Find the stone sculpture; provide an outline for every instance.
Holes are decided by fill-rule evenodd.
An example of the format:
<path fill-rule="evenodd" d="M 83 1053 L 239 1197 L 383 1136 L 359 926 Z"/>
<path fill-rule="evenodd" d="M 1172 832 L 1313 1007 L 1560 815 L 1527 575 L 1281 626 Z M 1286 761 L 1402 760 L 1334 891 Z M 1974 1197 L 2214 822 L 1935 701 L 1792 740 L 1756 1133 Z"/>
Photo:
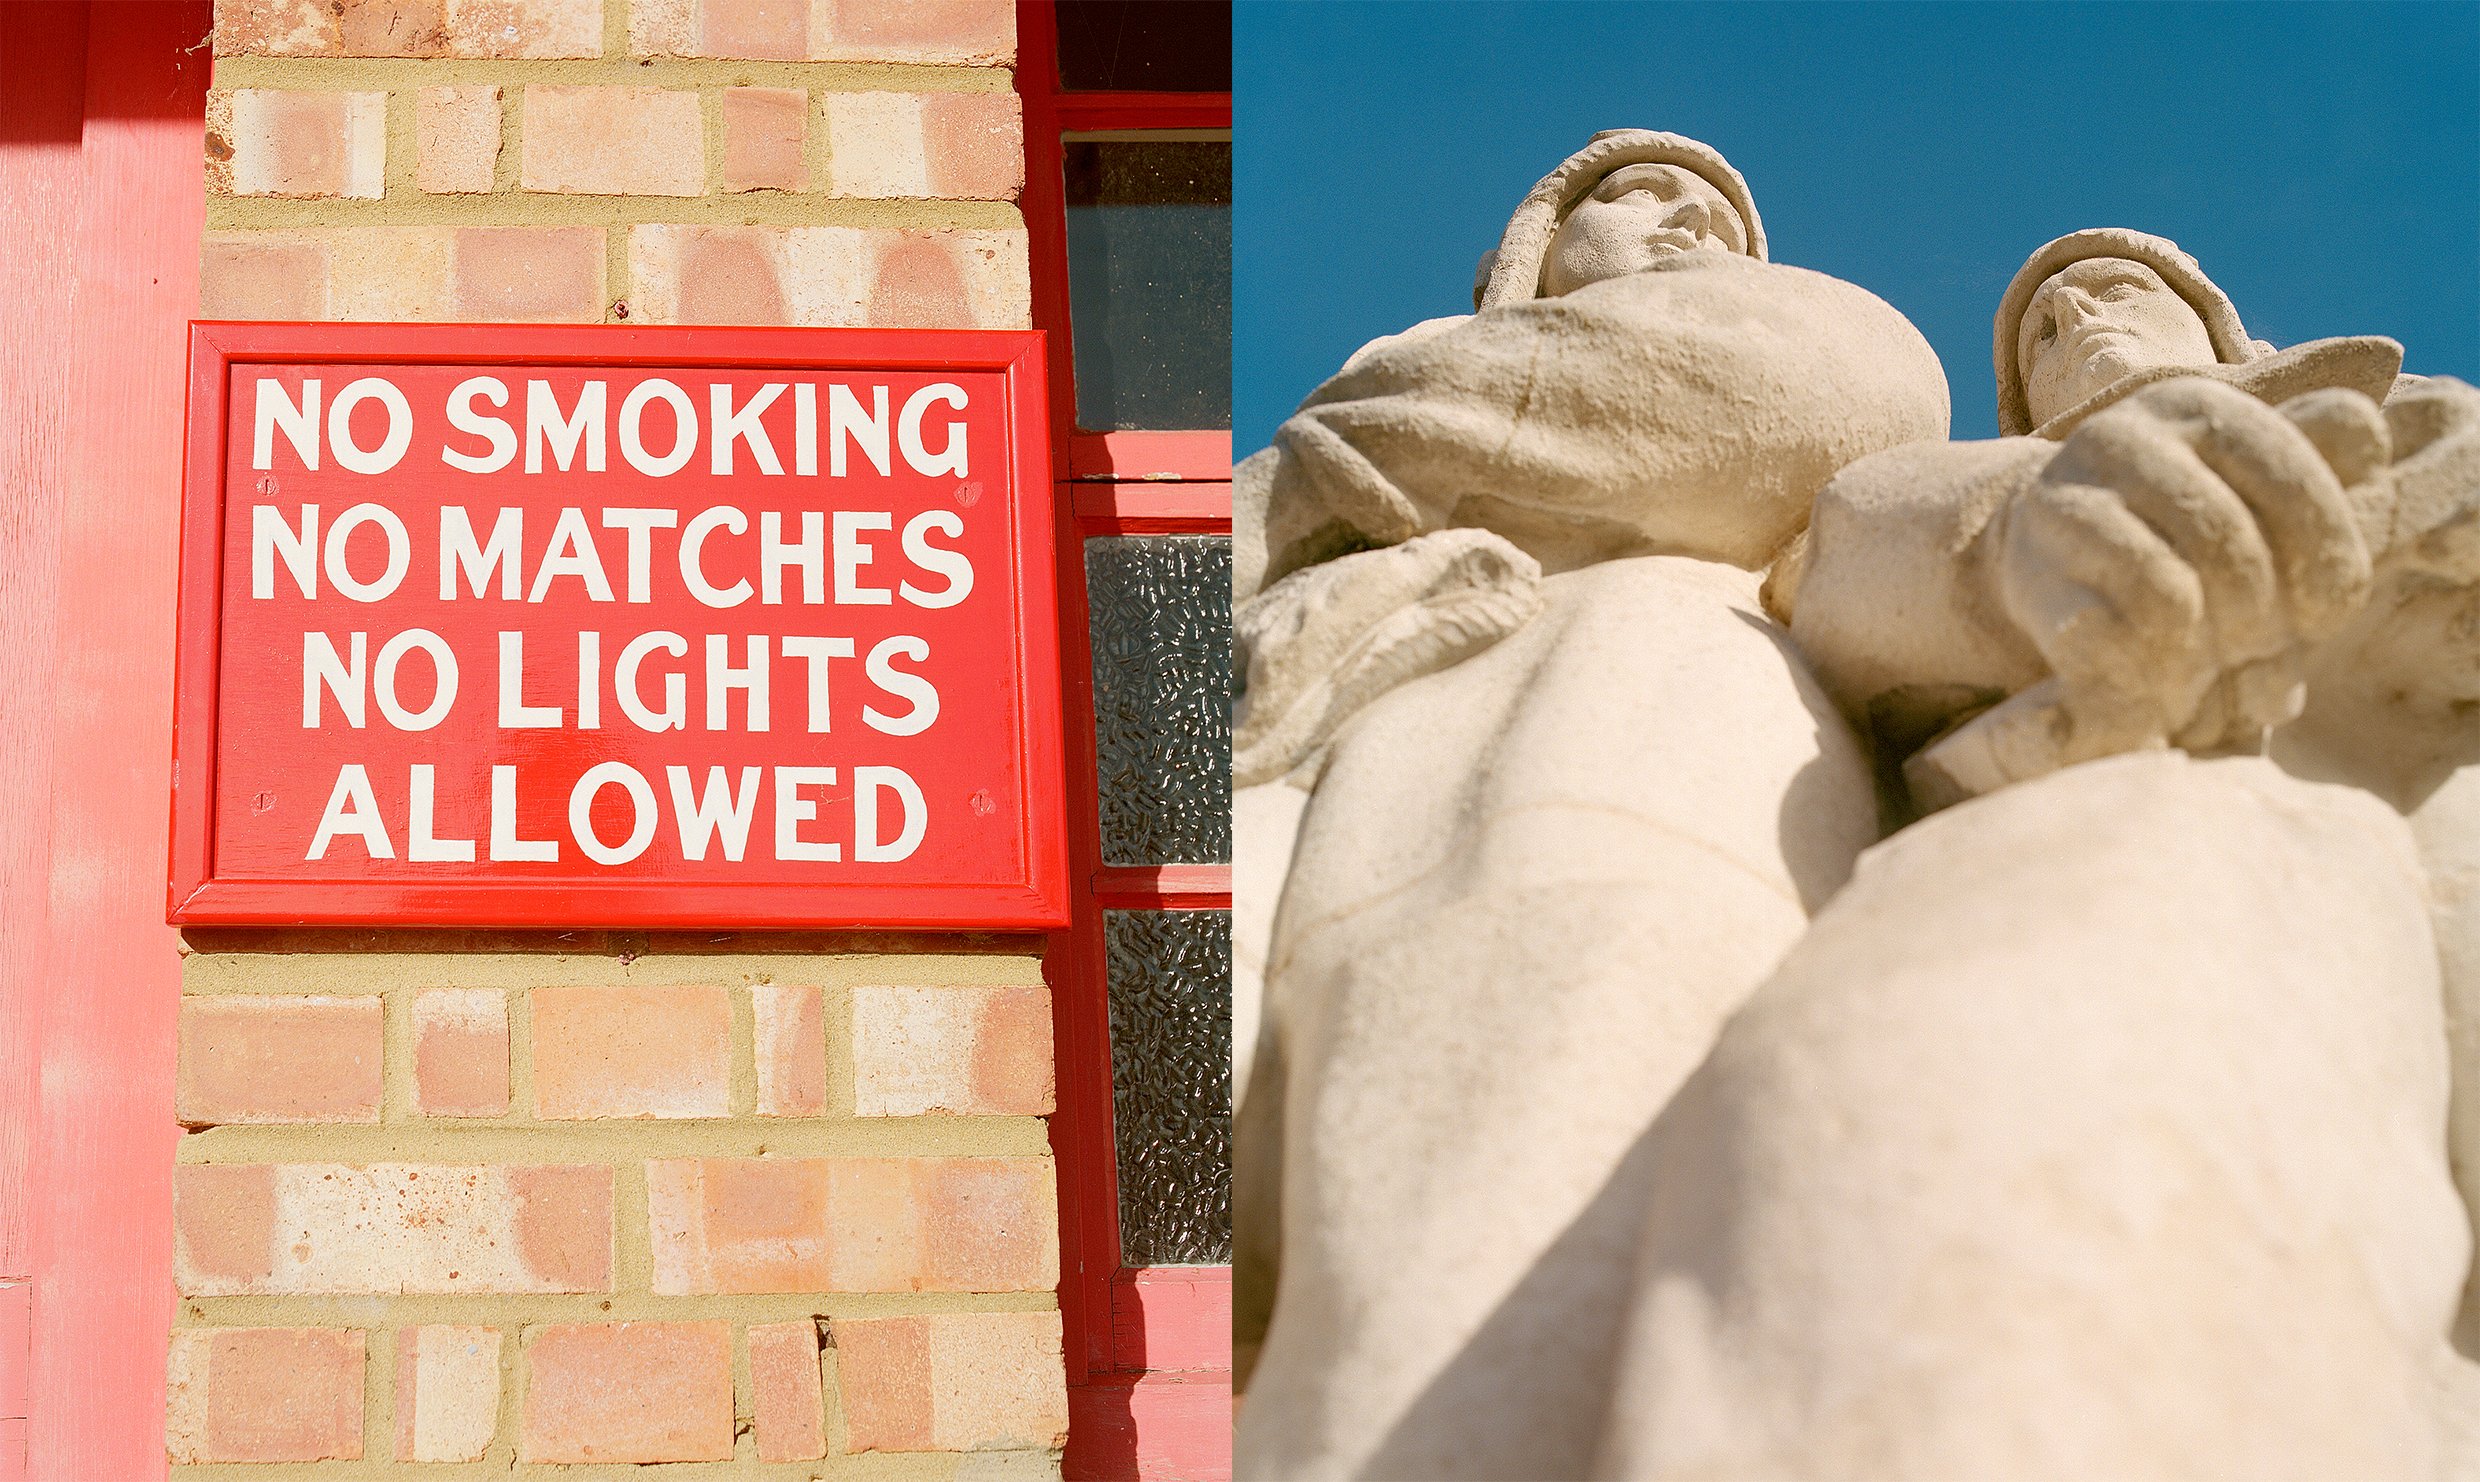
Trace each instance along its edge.
<path fill-rule="evenodd" d="M 1673 135 L 1602 134 L 1528 194 L 1486 269 L 1477 311 L 1365 347 L 1236 476 L 1240 992 L 1267 995 L 1238 1125 L 1239 1471 L 1261 1478 L 2405 1474 L 2459 1459 L 2466 1367 L 2446 1343 L 2470 1245 L 2444 1152 L 2448 1066 L 2436 929 L 2476 933 L 2470 812 L 2424 848 L 2403 820 L 2457 797 L 2474 696 L 2472 393 L 2440 381 L 2396 392 L 2382 341 L 2274 356 L 2176 249 L 2132 234 L 2079 234 L 2026 267 L 2001 314 L 2000 375 L 2019 437 L 1949 445 L 1940 368 L 1899 314 L 1853 286 L 1771 262 L 1747 186 L 1713 150 Z M 1934 815 L 1853 864 L 1914 803 L 1871 757 L 1912 767 Z M 2184 753 L 2246 747 L 2285 721 L 2274 750 L 2312 783 L 2257 757 Z M 2424 878 L 2465 881 L 2431 921 Z M 2406 719 L 2351 755 L 2373 712 Z"/>
<path fill-rule="evenodd" d="M 1923 754 L 1931 758 L 1992 719 L 2017 730 L 1926 777 L 1947 795 L 2004 789 L 1904 830 L 1875 851 L 1732 1021 L 1647 1139 L 1656 1186 L 1597 1474 L 1611 1476 L 2409 1477 L 2466 1475 L 2475 1463 L 2480 1373 L 2452 1344 L 2473 1245 L 2447 1142 L 2469 1170 L 2479 1060 L 2448 1034 L 2479 1010 L 2470 865 L 2480 828 L 2460 765 L 2479 758 L 2470 645 L 2443 615 L 2473 612 L 2476 395 L 2455 382 L 2396 384 L 2390 342 L 2329 342 L 2278 353 L 2247 341 L 2225 299 L 2169 244 L 2130 233 L 2080 233 L 2036 254 L 2001 307 L 1996 350 L 2007 426 L 2048 435 L 1897 451 L 1853 464 L 1830 485 L 1778 601 L 1825 682 L 1886 746 L 2008 695 Z M 1901 564 L 1942 549 L 1951 576 L 1942 586 Z M 2371 649 L 2398 652 L 2382 683 L 2357 682 Z M 2271 729 L 2273 757 L 2188 754 L 2257 746 Z"/>

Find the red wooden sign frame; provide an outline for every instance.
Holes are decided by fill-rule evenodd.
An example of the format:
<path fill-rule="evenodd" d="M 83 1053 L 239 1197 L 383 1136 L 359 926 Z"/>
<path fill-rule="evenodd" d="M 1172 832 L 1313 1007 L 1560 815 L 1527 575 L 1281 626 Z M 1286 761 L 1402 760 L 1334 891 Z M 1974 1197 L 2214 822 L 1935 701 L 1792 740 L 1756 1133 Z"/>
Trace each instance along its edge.
<path fill-rule="evenodd" d="M 168 920 L 181 924 L 368 924 L 490 927 L 1052 929 L 1070 920 L 1053 508 L 1043 334 L 1036 331 L 911 331 L 826 329 L 193 322 L 191 332 Z M 228 399 L 235 365 L 529 366 L 626 371 L 639 369 L 1000 372 L 1002 379 L 1016 713 L 1005 719 L 1024 793 L 1015 873 L 1009 878 L 930 883 L 534 879 L 407 882 L 302 877 L 280 880 L 218 878 L 214 857 L 230 410 Z"/>

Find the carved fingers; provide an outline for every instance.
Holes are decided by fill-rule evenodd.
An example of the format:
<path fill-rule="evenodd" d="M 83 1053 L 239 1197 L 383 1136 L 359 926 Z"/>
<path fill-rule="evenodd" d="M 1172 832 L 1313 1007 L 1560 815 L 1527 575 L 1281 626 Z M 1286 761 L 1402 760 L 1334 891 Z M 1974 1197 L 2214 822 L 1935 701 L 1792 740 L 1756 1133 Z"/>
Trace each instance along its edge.
<path fill-rule="evenodd" d="M 2298 704 L 2300 648 L 2335 631 L 2367 598 L 2371 571 L 2368 500 L 2351 492 L 2381 478 L 2389 434 L 2373 403 L 2346 391 L 2305 398 L 2292 417 L 2219 382 L 2185 378 L 2148 388 L 2078 427 L 2039 476 L 2008 503 L 1996 528 L 2000 600 L 2055 673 L 2070 723 L 2061 735 L 2062 763 L 2168 742 L 2200 747 L 2236 742 L 2289 717 Z"/>
<path fill-rule="evenodd" d="M 2442 376 L 2422 382 L 2391 397 L 2383 410 L 2393 448 L 2391 519 L 2380 543 L 2380 556 L 2400 569 L 2463 583 L 2480 582 L 2480 388 Z"/>

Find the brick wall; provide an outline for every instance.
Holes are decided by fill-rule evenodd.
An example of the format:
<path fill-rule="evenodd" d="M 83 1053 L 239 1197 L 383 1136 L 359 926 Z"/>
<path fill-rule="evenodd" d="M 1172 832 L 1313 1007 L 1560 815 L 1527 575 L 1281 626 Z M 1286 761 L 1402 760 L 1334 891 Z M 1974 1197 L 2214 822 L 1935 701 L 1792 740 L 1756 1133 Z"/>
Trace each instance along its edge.
<path fill-rule="evenodd" d="M 797 940 L 677 941 L 577 933 L 562 941 L 444 935 L 192 932 L 181 1013 L 175 1273 L 182 1300 L 170 1358 L 169 1442 L 175 1463 L 355 1460 L 380 1477 L 429 1463 L 816 1462 L 864 1453 L 1000 1452 L 953 1472 L 954 1457 L 872 1458 L 869 1476 L 1047 1477 L 1064 1423 L 1055 1187 L 1043 1121 L 1052 1096 L 1048 998 L 1024 944 Z"/>
<path fill-rule="evenodd" d="M 679 1462 L 688 1476 L 1052 1478 L 1064 1427 L 1055 1177 L 1042 1120 L 1052 1109 L 1050 1007 L 1031 940 L 192 932 L 181 1006 L 176 1281 L 167 1441 L 175 1467 L 319 1461 L 318 1476 L 547 1475 L 596 1464 Z M 218 0 L 208 124 L 202 316 L 1018 327 L 1029 323 L 1012 4 L 990 0 Z"/>
<path fill-rule="evenodd" d="M 201 309 L 207 317 L 1027 327 L 1028 284 L 1024 227 L 1013 203 L 1023 181 L 1022 122 L 1012 84 L 1013 6 L 1001 0 L 218 0 L 205 168 L 209 198 Z"/>

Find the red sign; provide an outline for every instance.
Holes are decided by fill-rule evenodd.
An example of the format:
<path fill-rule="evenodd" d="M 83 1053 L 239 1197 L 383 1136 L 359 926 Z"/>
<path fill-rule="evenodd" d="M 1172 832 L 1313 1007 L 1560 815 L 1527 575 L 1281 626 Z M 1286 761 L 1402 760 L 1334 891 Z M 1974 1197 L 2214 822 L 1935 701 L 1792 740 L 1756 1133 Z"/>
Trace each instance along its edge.
<path fill-rule="evenodd" d="M 1066 921 L 1057 636 L 1040 340 L 1034 333 L 202 324 L 193 327 L 170 915 L 174 922 L 686 927 L 1049 927 Z"/>

